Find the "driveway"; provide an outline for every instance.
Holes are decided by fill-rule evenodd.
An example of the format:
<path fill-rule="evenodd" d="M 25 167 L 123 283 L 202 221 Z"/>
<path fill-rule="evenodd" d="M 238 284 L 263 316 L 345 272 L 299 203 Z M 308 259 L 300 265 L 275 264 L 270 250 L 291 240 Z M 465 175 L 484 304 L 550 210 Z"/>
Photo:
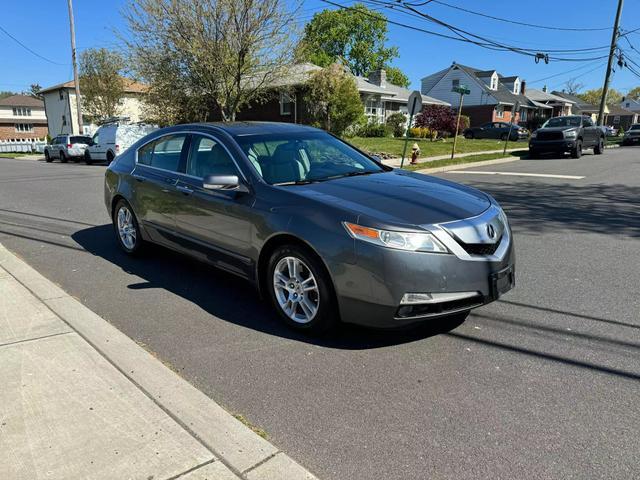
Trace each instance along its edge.
<path fill-rule="evenodd" d="M 143 344 L 209 396 L 265 430 L 273 442 L 322 479 L 417 479 L 632 478 L 640 475 L 637 457 L 640 440 L 640 411 L 637 406 L 640 375 L 640 271 L 640 148 L 619 148 L 600 156 L 586 155 L 581 159 L 525 160 L 441 175 L 488 191 L 504 205 L 514 229 L 518 260 L 516 289 L 500 301 L 476 310 L 463 325 L 444 321 L 429 322 L 416 331 L 391 333 L 344 327 L 328 338 L 313 338 L 288 331 L 243 281 L 158 247 L 141 259 L 130 259 L 117 249 L 102 200 L 103 167 L 0 159 L 0 242 L 136 341 Z"/>

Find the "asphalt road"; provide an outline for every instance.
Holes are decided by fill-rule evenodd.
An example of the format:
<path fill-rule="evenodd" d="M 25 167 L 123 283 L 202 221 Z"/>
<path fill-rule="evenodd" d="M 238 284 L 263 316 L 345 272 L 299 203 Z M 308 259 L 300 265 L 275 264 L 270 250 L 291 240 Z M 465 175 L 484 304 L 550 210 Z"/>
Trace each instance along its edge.
<path fill-rule="evenodd" d="M 240 413 L 268 432 L 270 440 L 323 479 L 580 479 L 591 478 L 624 479 L 640 477 L 640 291 L 640 148 L 619 148 L 600 156 L 586 155 L 581 159 L 527 160 L 471 170 L 585 176 L 581 179 L 451 173 L 442 176 L 482 188 L 495 196 L 505 207 L 514 229 L 517 248 L 517 287 L 500 301 L 476 310 L 465 323 L 431 322 L 415 332 L 385 333 L 345 327 L 324 340 L 288 332 L 243 281 L 159 248 L 141 259 L 130 259 L 117 249 L 102 200 L 103 167 L 0 159 L 0 242 L 177 370 L 182 375 L 228 409 Z"/>

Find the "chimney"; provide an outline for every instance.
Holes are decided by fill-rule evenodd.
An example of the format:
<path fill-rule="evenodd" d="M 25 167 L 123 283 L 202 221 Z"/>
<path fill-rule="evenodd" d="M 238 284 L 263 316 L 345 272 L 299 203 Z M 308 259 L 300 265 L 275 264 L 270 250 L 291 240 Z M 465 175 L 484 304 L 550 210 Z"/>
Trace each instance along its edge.
<path fill-rule="evenodd" d="M 527 94 L 526 93 L 526 81 L 523 80 L 521 81 L 520 92 L 523 95 Z"/>
<path fill-rule="evenodd" d="M 386 72 L 383 68 L 379 68 L 370 73 L 368 77 L 369 81 L 374 84 L 382 88 L 386 88 Z"/>
<path fill-rule="evenodd" d="M 547 91 L 547 85 L 544 85 L 542 89 L 542 91 L 546 93 Z"/>

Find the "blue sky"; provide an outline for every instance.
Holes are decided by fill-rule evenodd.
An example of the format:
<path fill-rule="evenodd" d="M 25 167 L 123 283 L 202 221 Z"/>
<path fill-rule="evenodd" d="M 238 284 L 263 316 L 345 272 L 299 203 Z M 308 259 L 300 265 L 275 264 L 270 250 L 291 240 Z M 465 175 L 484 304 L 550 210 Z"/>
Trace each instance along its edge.
<path fill-rule="evenodd" d="M 399 47 L 400 56 L 393 63 L 408 74 L 414 87 L 419 87 L 420 78 L 448 66 L 453 61 L 483 69 L 496 69 L 504 75 L 518 75 L 525 79 L 530 87 L 539 88 L 546 84 L 551 89 L 561 89 L 567 79 L 575 77 L 588 88 L 601 88 L 605 69 L 605 60 L 586 62 L 556 62 L 535 64 L 532 58 L 508 52 L 498 52 L 389 25 L 389 44 Z M 32 82 L 47 86 L 71 79 L 67 0 L 6 0 L 3 4 L 0 26 L 50 62 L 29 53 L 0 31 L 0 56 L 2 63 L 0 74 L 0 90 L 24 91 Z M 512 0 L 473 1 L 465 0 L 441 0 L 449 4 L 521 22 L 575 28 L 599 28 L 612 26 L 617 0 L 582 0 L 567 8 L 557 0 L 544 0 L 516 2 Z M 583 48 L 607 46 L 610 42 L 610 30 L 582 32 L 568 32 L 536 29 L 504 23 L 472 15 L 433 2 L 420 8 L 431 15 L 472 32 L 502 42 L 538 50 Z M 118 43 L 113 31 L 123 26 L 119 12 L 126 0 L 74 0 L 77 43 L 80 50 L 92 47 L 115 47 Z M 640 27 L 640 0 L 627 0 L 623 12 L 621 26 L 626 31 Z M 625 69 L 617 69 L 611 85 L 624 92 L 640 84 L 640 79 Z M 441 27 L 380 7 L 392 20 L 446 33 Z M 336 8 L 318 0 L 304 0 L 299 13 L 301 26 L 315 13 L 325 8 Z M 623 39 L 620 44 L 630 57 L 640 64 L 640 30 L 627 36 L 635 50 Z M 340 4 L 351 5 L 353 1 L 337 0 Z M 591 57 L 604 55 L 607 51 L 601 50 Z"/>

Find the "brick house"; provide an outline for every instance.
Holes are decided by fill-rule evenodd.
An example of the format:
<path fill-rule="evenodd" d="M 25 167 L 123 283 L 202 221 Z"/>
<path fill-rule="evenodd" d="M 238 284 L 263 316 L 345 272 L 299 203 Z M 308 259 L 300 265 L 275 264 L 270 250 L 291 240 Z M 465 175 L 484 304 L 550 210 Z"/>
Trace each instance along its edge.
<path fill-rule="evenodd" d="M 525 123 L 530 115 L 539 108 L 525 96 L 526 90 L 526 83 L 518 76 L 504 76 L 493 70 L 482 70 L 459 64 L 454 62 L 451 66 L 421 79 L 421 93 L 450 104 L 455 108 L 459 107 L 460 95 L 452 91 L 453 88 L 464 85 L 470 90 L 470 94 L 464 96 L 462 114 L 470 117 L 470 126 L 477 126 L 490 122 L 504 122 Z"/>
<path fill-rule="evenodd" d="M 309 62 L 290 66 L 285 74 L 269 85 L 270 94 L 261 102 L 257 102 L 245 108 L 235 116 L 239 120 L 274 121 L 296 123 L 311 123 L 309 111 L 305 103 L 305 95 L 307 91 L 307 84 L 312 75 L 322 68 Z M 408 99 L 412 91 L 393 84 L 387 81 L 385 69 L 378 69 L 367 77 L 355 76 L 356 83 L 363 105 L 364 114 L 370 122 L 383 123 L 390 114 L 401 112 L 407 114 L 407 108 Z M 449 105 L 449 103 L 423 95 L 422 100 L 424 105 L 429 104 Z M 214 119 L 219 119 L 219 115 L 214 115 Z"/>
<path fill-rule="evenodd" d="M 47 122 L 44 105 L 43 101 L 33 97 L 25 95 L 13 95 L 0 100 L 0 141 L 12 141 L 45 140 L 48 133 Z"/>

